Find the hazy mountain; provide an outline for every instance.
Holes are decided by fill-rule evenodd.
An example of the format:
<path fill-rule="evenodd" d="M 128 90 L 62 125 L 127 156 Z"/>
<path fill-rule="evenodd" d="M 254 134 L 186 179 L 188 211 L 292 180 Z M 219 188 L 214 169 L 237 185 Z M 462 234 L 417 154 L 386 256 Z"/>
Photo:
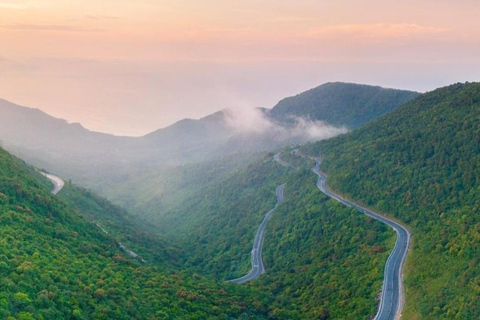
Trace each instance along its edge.
<path fill-rule="evenodd" d="M 322 120 L 336 126 L 345 126 L 351 129 L 358 127 L 392 110 L 419 95 L 419 93 L 410 91 L 392 89 L 388 89 L 376 86 L 363 85 L 348 83 L 335 82 L 333 83 L 327 83 L 292 97 L 285 98 L 272 108 L 269 114 L 272 118 L 281 121 L 288 121 L 295 117 L 301 117 L 316 120 Z"/>
<path fill-rule="evenodd" d="M 284 99 L 270 111 L 263 109 L 247 111 L 220 111 L 198 120 L 186 119 L 167 127 L 138 138 L 117 136 L 90 131 L 77 124 L 71 124 L 63 120 L 52 117 L 39 110 L 19 106 L 0 99 L 0 139 L 6 148 L 32 163 L 81 182 L 91 182 L 101 175 L 115 175 L 126 168 L 152 166 L 167 166 L 210 160 L 237 153 L 249 153 L 273 149 L 285 144 L 326 138 L 346 132 L 346 127 L 350 126 L 354 118 L 359 117 L 354 123 L 365 122 L 377 117 L 415 95 L 411 92 L 351 84 L 327 84 L 292 98 Z M 292 115 L 297 117 L 297 121 L 290 120 Z M 327 124 L 316 120 L 325 121 L 334 125 Z M 348 101 L 356 102 L 349 106 Z"/>
<path fill-rule="evenodd" d="M 480 265 L 478 261 L 480 252 L 480 83 L 467 83 L 448 86 L 425 94 L 357 130 L 345 135 L 306 147 L 306 151 L 320 155 L 324 158 L 323 167 L 329 175 L 328 182 L 331 187 L 352 198 L 373 207 L 380 212 L 394 216 L 412 228 L 413 246 L 407 260 L 405 279 L 407 296 L 404 316 L 408 319 L 480 319 L 480 297 L 477 286 L 480 280 Z"/>

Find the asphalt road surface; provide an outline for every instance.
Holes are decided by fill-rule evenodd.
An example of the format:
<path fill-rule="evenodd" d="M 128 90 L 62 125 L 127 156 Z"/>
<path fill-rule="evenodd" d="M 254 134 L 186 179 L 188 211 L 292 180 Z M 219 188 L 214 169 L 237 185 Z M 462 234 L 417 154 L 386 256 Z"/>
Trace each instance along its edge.
<path fill-rule="evenodd" d="M 50 174 L 41 172 L 42 176 L 43 175 L 51 181 L 54 185 L 54 189 L 50 192 L 55 195 L 64 187 L 64 181 L 60 178 L 57 176 Z"/>
<path fill-rule="evenodd" d="M 262 248 L 265 232 L 265 228 L 267 223 L 270 219 L 272 215 L 275 210 L 284 200 L 284 191 L 285 183 L 276 188 L 277 203 L 273 209 L 268 212 L 259 227 L 256 234 L 254 241 L 253 247 L 251 253 L 251 258 L 252 268 L 248 274 L 240 278 L 229 280 L 229 282 L 240 284 L 253 280 L 257 278 L 266 271 L 265 269 L 262 257 Z"/>
<path fill-rule="evenodd" d="M 410 239 L 410 232 L 405 228 L 394 221 L 389 219 L 362 206 L 345 199 L 329 190 L 326 185 L 326 176 L 321 172 L 319 168 L 321 161 L 319 158 L 315 158 L 316 162 L 316 166 L 311 170 L 318 175 L 317 187 L 325 194 L 350 207 L 356 208 L 365 214 L 390 226 L 396 231 L 397 237 L 395 245 L 393 250 L 389 256 L 386 263 L 384 275 L 384 279 L 379 307 L 374 320 L 389 320 L 398 319 L 401 315 L 404 303 L 403 276 L 403 267 L 406 255 L 409 247 Z"/>

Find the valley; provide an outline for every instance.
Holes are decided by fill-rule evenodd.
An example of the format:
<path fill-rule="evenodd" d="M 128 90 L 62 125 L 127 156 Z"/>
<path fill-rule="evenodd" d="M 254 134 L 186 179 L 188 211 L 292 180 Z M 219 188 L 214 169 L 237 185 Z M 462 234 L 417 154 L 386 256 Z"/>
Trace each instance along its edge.
<path fill-rule="evenodd" d="M 298 1 L 132 1 L 0 0 L 0 320 L 465 320 L 480 320 L 480 19 L 480 1 L 384 0 Z"/>
<path fill-rule="evenodd" d="M 86 133 L 99 146 L 103 139 L 118 151 L 107 151 L 89 165 L 88 160 L 98 152 L 84 146 L 76 151 L 79 156 L 70 169 L 68 160 L 57 169 L 59 176 L 81 176 L 88 165 L 94 169 L 81 179 L 91 190 L 78 186 L 73 178 L 66 182 L 52 174 L 43 174 L 2 150 L 0 177 L 1 218 L 4 222 L 2 254 L 6 262 L 2 266 L 3 284 L 9 289 L 2 293 L 2 316 L 35 317 L 117 318 L 121 319 L 186 317 L 194 319 L 240 317 L 255 319 L 397 319 L 476 318 L 477 240 L 478 138 L 478 83 L 454 84 L 420 95 L 391 110 L 380 109 L 364 123 L 356 124 L 346 115 L 343 124 L 352 126 L 348 132 L 320 141 L 297 140 L 298 136 L 280 140 L 271 138 L 279 131 L 232 136 L 232 131 L 219 135 L 213 144 L 203 130 L 224 116 L 216 114 L 206 120 L 180 122 L 168 139 L 180 134 L 200 148 L 186 148 L 182 141 L 178 146 L 180 152 L 144 151 L 154 147 L 144 142 L 155 138 L 122 138 Z M 373 89 L 379 101 L 377 87 L 329 84 L 318 88 L 321 101 L 335 101 L 334 95 L 344 95 L 346 90 L 359 96 L 344 98 L 360 102 L 353 107 L 370 106 L 365 100 Z M 316 101 L 309 92 L 279 103 L 285 113 L 295 117 L 309 117 L 311 123 L 324 120 L 310 109 L 301 109 L 305 101 Z M 61 162 L 62 156 L 54 159 L 33 150 L 30 155 L 41 168 L 57 173 L 53 167 Z M 3 137 L 4 144 L 17 152 L 28 152 L 28 146 Z M 296 127 L 298 123 L 286 116 L 281 119 L 284 132 Z M 51 273 L 36 284 L 31 281 L 43 268 Z M 122 153 L 124 163 L 107 161 Z M 75 310 L 67 308 L 66 300 L 77 301 Z M 113 204 L 96 193 L 105 194 L 118 204 Z M 201 145 L 215 145 L 214 149 L 202 150 Z M 184 160 L 174 164 L 173 159 L 181 154 Z M 73 274 L 68 267 L 69 261 L 75 261 Z M 273 118 L 274 109 L 261 112 Z M 71 125 L 58 122 L 67 132 Z M 126 313 L 123 305 L 132 305 L 131 311 Z M 73 275 L 81 275 L 80 282 L 73 281 Z M 40 300 L 37 292 L 48 292 Z M 396 100 L 400 91 L 391 91 Z M 42 115 L 44 121 L 57 121 Z M 408 231 L 397 220 L 408 224 Z"/>

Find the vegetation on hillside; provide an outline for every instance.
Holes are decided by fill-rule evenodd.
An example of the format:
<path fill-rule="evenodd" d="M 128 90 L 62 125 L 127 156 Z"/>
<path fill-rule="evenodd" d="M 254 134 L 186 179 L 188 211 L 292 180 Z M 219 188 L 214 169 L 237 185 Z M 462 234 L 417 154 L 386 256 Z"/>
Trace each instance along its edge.
<path fill-rule="evenodd" d="M 178 249 L 167 247 L 161 240 L 149 235 L 143 225 L 131 224 L 127 213 L 85 190 L 68 183 L 58 196 L 49 195 L 49 184 L 29 167 L 0 149 L 0 214 L 2 238 L 0 272 L 3 290 L 0 294 L 0 317 L 16 319 L 45 319 L 60 318 L 83 319 L 164 319 L 177 318 L 200 319 L 261 318 L 282 319 L 311 318 L 351 319 L 373 315 L 381 282 L 384 259 L 391 235 L 384 227 L 347 208 L 329 200 L 316 189 L 313 174 L 306 169 L 296 173 L 273 162 L 270 155 L 252 164 L 244 171 L 228 178 L 229 184 L 211 186 L 205 191 L 206 197 L 190 203 L 190 209 L 200 208 L 193 214 L 183 216 L 183 237 L 188 245 L 185 266 L 180 269 L 176 261 Z M 287 178 L 288 205 L 280 207 L 269 224 L 265 252 L 268 271 L 258 280 L 246 285 L 227 284 L 222 277 L 248 271 L 251 243 L 257 227 L 264 215 L 275 203 L 275 187 Z M 118 246 L 119 240 L 128 244 L 147 258 L 146 264 L 130 258 Z M 219 282 L 197 275 L 195 270 L 217 276 Z M 102 231 L 96 222 L 109 229 L 109 235 Z"/>
<path fill-rule="evenodd" d="M 316 188 L 316 177 L 309 168 L 305 168 L 292 175 L 286 186 L 287 201 L 279 208 L 269 223 L 264 246 L 264 259 L 268 272 L 259 279 L 258 287 L 274 294 L 277 299 L 272 308 L 277 316 L 284 319 L 367 319 L 375 315 L 378 305 L 377 297 L 382 287 L 384 266 L 388 255 L 393 247 L 395 236 L 394 232 L 382 223 L 370 218 L 356 210 L 345 206 L 323 194 Z M 282 309 L 286 304 L 290 307 Z"/>
<path fill-rule="evenodd" d="M 406 274 L 406 308 L 404 314 L 404 319 L 480 319 L 480 88 L 480 83 L 465 83 L 438 89 L 423 95 L 381 118 L 354 132 L 323 142 L 307 146 L 303 150 L 324 157 L 322 167 L 329 175 L 329 186 L 380 211 L 396 217 L 410 226 L 413 232 L 413 243 L 412 250 L 407 259 Z"/>
<path fill-rule="evenodd" d="M 272 319 L 302 319 L 306 318 L 333 319 L 365 319 L 375 314 L 378 303 L 377 297 L 382 284 L 385 261 L 394 240 L 394 233 L 382 224 L 358 212 L 329 199 L 316 188 L 314 175 L 310 170 L 310 163 L 302 158 L 291 155 L 289 150 L 282 155 L 282 159 L 295 160 L 302 170 L 296 171 L 283 167 L 272 160 L 273 153 L 253 163 L 248 168 L 236 172 L 223 182 L 210 186 L 192 202 L 187 202 L 181 210 L 173 213 L 171 217 L 161 224 L 172 226 L 176 238 L 185 250 L 185 267 L 221 279 L 233 278 L 246 274 L 250 268 L 250 253 L 255 233 L 264 216 L 276 203 L 275 186 L 286 182 L 285 201 L 275 212 L 267 226 L 263 255 L 267 270 L 259 279 L 246 284 L 275 296 L 275 300 L 270 305 Z"/>
<path fill-rule="evenodd" d="M 185 249 L 185 266 L 220 279 L 232 279 L 246 274 L 250 268 L 250 253 L 256 231 L 265 215 L 277 202 L 275 191 L 276 187 L 284 182 L 285 174 L 288 170 L 278 165 L 270 159 L 273 155 L 269 154 L 254 161 L 245 168 L 234 173 L 226 175 L 223 179 L 198 191 L 191 197 L 169 213 L 152 220 L 171 237 Z"/>
<path fill-rule="evenodd" d="M 122 244 L 139 255 L 138 260 L 143 261 L 148 264 L 159 264 L 170 266 L 177 265 L 181 256 L 181 248 L 169 244 L 168 240 L 160 234 L 150 225 L 143 222 L 123 209 L 114 205 L 107 200 L 94 194 L 93 192 L 77 186 L 71 183 L 67 183 L 58 195 L 70 208 L 74 209 L 76 214 L 83 217 L 104 232 L 109 234 L 118 243 Z"/>
<path fill-rule="evenodd" d="M 125 208 L 131 213 L 146 221 L 151 221 L 168 212 L 204 190 L 206 186 L 223 180 L 232 173 L 246 166 L 251 162 L 252 155 L 239 154 L 218 160 L 187 165 L 171 166 L 147 166 L 135 168 L 132 167 L 106 179 L 107 180 L 97 184 L 99 193 Z"/>
<path fill-rule="evenodd" d="M 0 318 L 5 319 L 163 319 L 182 318 L 196 319 L 241 317 L 255 319 L 268 317 L 268 296 L 250 288 L 214 282 L 192 273 L 180 272 L 162 265 L 156 266 L 146 266 L 129 258 L 119 249 L 115 240 L 79 215 L 64 202 L 49 193 L 48 187 L 32 169 L 0 149 L 0 279 L 2 289 L 0 293 Z"/>
<path fill-rule="evenodd" d="M 275 119 L 281 121 L 286 121 L 292 117 L 298 117 L 309 118 L 313 120 L 322 120 L 336 126 L 345 126 L 352 129 L 360 126 L 392 110 L 419 95 L 416 92 L 383 88 L 375 86 L 363 85 L 348 83 L 340 83 L 327 83 L 292 97 L 286 98 L 280 101 L 270 112 L 270 116 Z"/>

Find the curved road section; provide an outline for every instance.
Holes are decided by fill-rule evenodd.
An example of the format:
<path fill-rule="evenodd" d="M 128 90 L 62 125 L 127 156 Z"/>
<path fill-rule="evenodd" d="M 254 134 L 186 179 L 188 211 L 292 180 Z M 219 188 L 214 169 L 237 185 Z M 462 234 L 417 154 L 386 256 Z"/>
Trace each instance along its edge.
<path fill-rule="evenodd" d="M 312 170 L 318 176 L 317 187 L 328 196 L 350 207 L 354 207 L 365 214 L 390 226 L 396 231 L 397 235 L 395 246 L 388 258 L 385 266 L 384 279 L 379 307 L 374 320 L 391 320 L 400 318 L 404 303 L 403 282 L 403 277 L 402 272 L 405 259 L 410 241 L 410 232 L 404 227 L 394 221 L 387 218 L 364 207 L 347 200 L 329 190 L 326 185 L 326 176 L 320 170 L 321 159 L 315 157 L 316 165 Z"/>
<path fill-rule="evenodd" d="M 229 280 L 229 282 L 240 284 L 242 284 L 248 281 L 253 280 L 257 278 L 266 271 L 265 269 L 262 257 L 262 248 L 265 232 L 265 228 L 267 223 L 270 219 L 272 215 L 275 210 L 284 200 L 284 191 L 285 183 L 276 188 L 277 203 L 273 209 L 268 212 L 259 227 L 256 234 L 254 241 L 253 247 L 251 253 L 251 258 L 252 268 L 248 274 L 240 278 Z"/>
<path fill-rule="evenodd" d="M 50 174 L 42 172 L 40 173 L 43 175 L 53 183 L 54 187 L 51 193 L 55 195 L 64 187 L 64 181 L 60 178 L 57 176 Z"/>

